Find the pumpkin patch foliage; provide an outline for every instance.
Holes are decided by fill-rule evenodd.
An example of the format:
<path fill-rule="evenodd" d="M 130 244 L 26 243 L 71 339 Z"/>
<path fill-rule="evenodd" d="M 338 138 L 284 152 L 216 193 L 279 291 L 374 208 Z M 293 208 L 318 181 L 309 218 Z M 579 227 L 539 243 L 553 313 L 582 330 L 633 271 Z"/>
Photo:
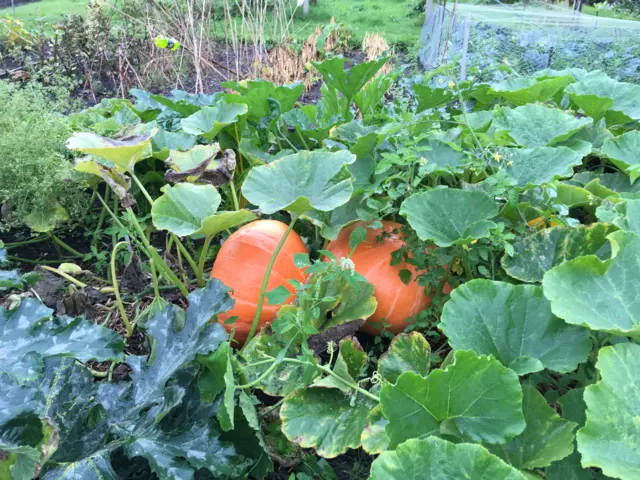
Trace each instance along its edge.
<path fill-rule="evenodd" d="M 197 96 L 176 91 L 166 97 L 135 90 L 133 100 L 108 101 L 74 116 L 72 124 L 82 126 L 66 144 L 79 154 L 74 167 L 92 187 L 114 235 L 102 284 L 83 283 L 63 266 L 47 269 L 83 293 L 92 288 L 108 298 L 109 323 L 52 311 L 30 293 L 32 282 L 14 267 L 0 272 L 0 293 L 7 293 L 0 314 L 0 480 L 203 479 L 338 478 L 330 465 L 356 451 L 371 458 L 370 479 L 461 479 L 484 480 L 640 478 L 640 200 L 638 196 L 640 109 L 636 86 L 616 81 L 599 72 L 547 71 L 494 84 L 453 80 L 445 67 L 415 84 L 399 82 L 398 72 L 380 73 L 387 57 L 345 69 L 345 58 L 337 57 L 311 65 L 323 80 L 319 102 L 302 104 L 303 85 L 276 86 L 266 81 L 226 82 L 227 92 Z M 127 267 L 138 261 L 144 293 L 130 291 L 128 276 L 119 269 L 126 251 Z M 0 264 L 11 262 L 10 250 L 0 242 Z M 382 94 L 379 86 L 394 85 L 396 96 Z"/>

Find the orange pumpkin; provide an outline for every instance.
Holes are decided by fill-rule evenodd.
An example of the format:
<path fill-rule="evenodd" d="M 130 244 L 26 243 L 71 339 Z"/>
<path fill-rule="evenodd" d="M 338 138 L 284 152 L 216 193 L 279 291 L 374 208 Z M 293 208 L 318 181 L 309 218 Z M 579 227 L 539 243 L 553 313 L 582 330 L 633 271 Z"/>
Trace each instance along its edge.
<path fill-rule="evenodd" d="M 220 324 L 232 316 L 239 316 L 233 325 L 224 325 L 228 331 L 235 327 L 235 338 L 241 345 L 245 342 L 252 325 L 263 280 L 268 264 L 279 242 L 287 229 L 287 225 L 281 222 L 272 220 L 258 220 L 241 227 L 224 242 L 216 258 L 211 274 L 233 290 L 231 294 L 235 301 L 234 309 L 218 316 Z M 295 231 L 291 231 L 276 259 L 268 281 L 267 292 L 281 285 L 285 287 L 293 294 L 296 290 L 287 282 L 292 279 L 303 282 L 307 279 L 303 271 L 293 264 L 294 254 L 307 253 L 306 245 Z M 266 297 L 259 320 L 258 330 L 275 317 L 280 305 L 267 305 Z"/>
<path fill-rule="evenodd" d="M 543 229 L 550 225 L 552 227 L 563 225 L 557 218 L 552 216 L 549 222 L 545 217 L 538 217 L 531 220 L 527 221 L 527 224 L 531 227 L 537 229 Z"/>
<path fill-rule="evenodd" d="M 383 317 L 389 326 L 388 330 L 396 334 L 402 332 L 408 325 L 405 320 L 410 317 L 414 316 L 431 305 L 432 297 L 425 295 L 425 288 L 417 284 L 415 267 L 405 262 L 391 266 L 391 254 L 405 245 L 400 233 L 401 225 L 395 222 L 383 221 L 383 228 L 390 236 L 386 235 L 383 242 L 377 241 L 383 231 L 379 230 L 368 229 L 366 240 L 357 247 L 351 258 L 355 265 L 355 270 L 367 279 L 374 287 L 374 295 L 378 303 L 375 313 L 370 317 L 361 330 L 372 335 L 380 334 L 380 330 L 370 323 L 375 322 L 381 326 Z M 349 246 L 349 239 L 352 231 L 359 226 L 363 226 L 363 222 L 357 222 L 341 230 L 336 240 L 329 243 L 327 249 L 339 258 L 348 256 L 351 250 Z M 409 270 L 413 275 L 408 285 L 404 284 L 399 276 L 399 272 L 404 269 Z M 446 283 L 443 293 L 450 293 L 450 287 Z"/>

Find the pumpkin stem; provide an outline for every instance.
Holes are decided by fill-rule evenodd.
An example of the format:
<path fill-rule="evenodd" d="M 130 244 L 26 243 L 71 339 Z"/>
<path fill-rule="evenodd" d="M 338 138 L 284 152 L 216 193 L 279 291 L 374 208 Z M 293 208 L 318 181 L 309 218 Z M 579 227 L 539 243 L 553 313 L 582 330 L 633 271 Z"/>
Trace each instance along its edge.
<path fill-rule="evenodd" d="M 298 216 L 294 214 L 291 218 L 291 220 L 287 229 L 284 233 L 272 255 L 267 267 L 260 290 L 260 294 L 257 302 L 256 311 L 250 331 L 245 341 L 243 349 L 248 345 L 256 333 L 264 302 L 269 278 L 277 257 L 287 239 L 297 220 Z"/>

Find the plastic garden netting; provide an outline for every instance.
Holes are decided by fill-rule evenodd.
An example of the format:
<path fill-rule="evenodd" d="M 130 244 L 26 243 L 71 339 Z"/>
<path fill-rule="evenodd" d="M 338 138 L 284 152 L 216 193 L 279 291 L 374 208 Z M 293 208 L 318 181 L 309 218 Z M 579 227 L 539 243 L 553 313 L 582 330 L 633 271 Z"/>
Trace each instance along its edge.
<path fill-rule="evenodd" d="M 505 70 L 513 69 L 519 75 L 527 75 L 549 67 L 554 69 L 581 68 L 588 70 L 601 70 L 617 80 L 640 83 L 640 22 L 609 18 L 579 13 L 564 5 L 550 5 L 546 3 L 533 3 L 508 5 L 497 2 L 490 4 L 457 3 L 451 0 L 445 5 L 435 5 L 433 0 L 427 0 L 426 13 L 421 40 L 421 62 L 426 69 L 430 70 L 444 64 L 455 64 L 458 70 L 455 74 L 463 79 L 472 72 L 481 81 L 499 81 L 506 75 Z"/>

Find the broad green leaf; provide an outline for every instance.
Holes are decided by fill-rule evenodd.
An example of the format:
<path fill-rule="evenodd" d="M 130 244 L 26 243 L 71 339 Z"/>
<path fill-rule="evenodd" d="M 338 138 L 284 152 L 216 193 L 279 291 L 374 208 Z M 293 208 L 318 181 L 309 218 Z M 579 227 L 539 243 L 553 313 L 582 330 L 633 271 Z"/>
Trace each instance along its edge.
<path fill-rule="evenodd" d="M 54 203 L 33 212 L 24 218 L 24 222 L 32 231 L 42 233 L 47 233 L 55 229 L 58 223 L 69 220 L 69 216 L 67 212 L 63 207 L 56 203 Z"/>
<path fill-rule="evenodd" d="M 321 457 L 332 458 L 344 453 L 349 449 L 354 449 L 360 447 L 362 433 L 366 425 L 369 414 L 375 406 L 375 401 L 361 395 L 352 400 L 351 396 L 336 388 L 310 387 L 300 389 L 291 395 L 287 397 L 281 408 L 280 415 L 282 422 L 282 431 L 288 439 L 304 448 L 314 448 Z"/>
<path fill-rule="evenodd" d="M 521 375 L 547 369 L 563 373 L 575 370 L 579 364 L 587 359 L 592 347 L 588 330 L 569 325 L 554 316 L 541 288 L 527 285 L 516 285 L 488 280 L 477 279 L 462 285 L 454 290 L 449 301 L 445 304 L 441 319 L 441 329 L 447 336 L 453 349 L 471 349 L 478 354 L 492 355 L 504 365 Z"/>
<path fill-rule="evenodd" d="M 273 83 L 262 80 L 255 80 L 241 83 L 233 82 L 226 82 L 222 83 L 222 87 L 234 89 L 239 94 L 226 94 L 224 97 L 227 102 L 239 104 L 246 104 L 248 108 L 247 119 L 253 123 L 257 123 L 266 118 L 270 120 L 277 118 L 279 115 L 292 109 L 300 96 L 304 91 L 304 85 L 300 82 L 289 85 L 284 85 L 276 87 Z M 274 110 L 274 106 L 278 107 Z"/>
<path fill-rule="evenodd" d="M 571 75 L 553 77 L 538 79 L 531 77 L 514 77 L 491 86 L 491 93 L 496 96 L 501 96 L 506 100 L 518 105 L 523 105 L 538 102 L 545 102 L 564 89 L 575 80 Z"/>
<path fill-rule="evenodd" d="M 239 117 L 247 113 L 248 109 L 246 105 L 234 103 L 229 104 L 220 101 L 216 106 L 210 107 L 204 107 L 199 111 L 188 117 L 181 120 L 181 130 L 192 135 L 198 135 L 202 136 L 209 141 L 212 141 L 219 132 L 226 127 L 237 122 Z"/>
<path fill-rule="evenodd" d="M 306 213 L 305 217 L 309 219 L 313 224 L 321 228 L 321 235 L 328 240 L 335 240 L 343 227 L 360 219 L 361 215 L 366 215 L 373 213 L 367 204 L 367 198 L 363 195 L 356 194 L 346 203 L 329 212 L 323 212 L 315 210 Z"/>
<path fill-rule="evenodd" d="M 166 160 L 170 155 L 172 151 L 186 151 L 192 148 L 196 145 L 196 138 L 189 134 L 182 132 L 172 132 L 161 129 L 160 128 L 152 138 L 152 144 L 153 156 L 161 160 Z"/>
<path fill-rule="evenodd" d="M 229 229 L 234 228 L 254 220 L 258 217 L 252 212 L 243 209 L 243 210 L 220 212 L 214 215 L 206 217 L 202 221 L 200 230 L 197 232 L 206 236 L 214 236 L 220 232 Z"/>
<path fill-rule="evenodd" d="M 640 402 L 640 380 L 637 374 L 640 368 L 640 346 L 629 343 L 621 343 L 600 349 L 596 366 L 600 373 L 601 379 L 598 383 L 588 386 L 584 394 L 584 399 L 587 405 L 587 420 L 585 426 L 578 431 L 577 436 L 578 450 L 582 456 L 581 464 L 585 467 L 600 467 L 606 475 L 616 478 L 636 478 L 640 469 L 640 426 L 638 422 L 638 406 Z"/>
<path fill-rule="evenodd" d="M 524 431 L 525 423 L 522 411 L 522 392 L 517 375 L 491 357 L 477 356 L 474 352 L 458 350 L 453 354 L 454 361 L 443 370 L 434 370 L 425 378 L 413 372 L 405 372 L 398 379 L 395 385 L 386 385 L 381 389 L 380 402 L 384 416 L 389 422 L 385 430 L 390 439 L 390 448 L 395 448 L 406 440 L 457 431 L 459 437 L 487 443 L 503 443 Z"/>
<path fill-rule="evenodd" d="M 367 362 L 367 355 L 355 337 L 341 340 L 339 353 L 332 371 L 341 378 L 356 384 L 360 377 L 360 373 Z M 351 393 L 351 388 L 343 382 L 333 376 L 329 375 L 315 382 L 313 386 L 319 386 L 329 388 L 336 388 L 342 390 L 346 395 Z"/>
<path fill-rule="evenodd" d="M 150 133 L 142 136 L 130 138 L 122 140 L 116 140 L 85 132 L 81 133 L 75 133 L 66 143 L 67 148 L 87 154 L 96 156 L 111 162 L 116 166 L 126 171 L 132 171 L 136 163 L 152 156 L 152 138 L 155 134 L 157 130 L 153 129 Z"/>
<path fill-rule="evenodd" d="M 487 446 L 488 450 L 511 465 L 519 469 L 530 470 L 537 468 L 549 466 L 553 462 L 569 456 L 574 450 L 574 436 L 573 432 L 577 425 L 560 417 L 546 402 L 544 398 L 534 387 L 525 385 L 523 389 L 523 408 L 526 424 L 525 430 L 519 435 L 502 445 L 493 445 Z"/>
<path fill-rule="evenodd" d="M 529 188 L 548 183 L 558 178 L 571 177 L 573 173 L 573 167 L 581 164 L 582 154 L 567 147 L 536 147 L 529 149 L 509 149 L 503 160 L 506 164 L 501 167 L 508 175 L 514 179 L 517 186 L 521 188 Z"/>
<path fill-rule="evenodd" d="M 640 282 L 640 235 L 620 231 L 608 235 L 613 254 L 609 260 L 603 261 L 594 255 L 582 256 L 557 266 L 545 274 L 543 281 L 544 294 L 550 300 L 553 313 L 567 322 L 572 324 L 585 326 L 593 330 L 600 330 L 619 335 L 640 338 L 640 298 L 637 293 Z"/>
<path fill-rule="evenodd" d="M 295 153 L 293 150 L 281 150 L 274 154 L 272 154 L 263 151 L 263 149 L 255 145 L 248 138 L 242 138 L 241 140 L 239 149 L 243 156 L 253 165 L 262 165 L 270 163 L 279 158 Z"/>
<path fill-rule="evenodd" d="M 249 173 L 242 186 L 242 192 L 249 201 L 259 207 L 263 213 L 271 214 L 281 210 L 287 210 L 296 214 L 302 214 L 314 209 L 322 211 L 330 211 L 346 203 L 353 192 L 352 178 L 346 166 L 355 162 L 355 156 L 349 152 L 340 152 L 332 153 L 321 151 L 301 151 L 295 154 L 279 159 L 267 165 L 253 168 Z"/>
<path fill-rule="evenodd" d="M 418 113 L 426 110 L 443 106 L 459 99 L 456 90 L 445 88 L 434 88 L 427 85 L 416 84 L 412 87 L 414 92 L 417 97 L 418 103 L 416 111 Z"/>
<path fill-rule="evenodd" d="M 431 351 L 430 346 L 424 336 L 417 332 L 411 332 L 409 333 L 397 335 L 392 341 L 387 352 L 379 358 L 378 369 L 382 378 L 394 384 L 400 375 L 407 371 L 411 371 L 425 377 L 428 375 L 430 368 L 430 359 Z"/>
<path fill-rule="evenodd" d="M 599 120 L 606 115 L 607 124 L 620 124 L 635 120 L 640 119 L 640 86 L 634 84 L 615 81 L 599 71 L 593 71 L 578 82 L 571 85 L 565 90 L 574 104 L 595 120 Z"/>
<path fill-rule="evenodd" d="M 22 291 L 29 287 L 34 285 L 39 281 L 40 277 L 39 273 L 31 272 L 22 274 L 17 270 L 0 270 L 0 293 L 3 293 L 9 290 L 15 289 L 16 290 Z"/>
<path fill-rule="evenodd" d="M 525 282 L 541 282 L 545 273 L 555 266 L 583 255 L 603 255 L 598 252 L 607 244 L 606 236 L 618 229 L 614 226 L 606 224 L 597 223 L 590 226 L 580 225 L 575 228 L 561 226 L 539 230 L 526 236 L 518 237 L 513 245 L 515 253 L 511 256 L 503 256 L 501 263 L 506 272 L 512 277 Z"/>
<path fill-rule="evenodd" d="M 218 143 L 214 143 L 209 145 L 197 145 L 185 151 L 172 151 L 171 156 L 168 160 L 169 165 L 177 172 L 182 172 L 194 169 L 210 158 L 215 157 L 220 151 L 220 147 Z M 215 162 L 212 162 L 208 168 L 216 168 Z"/>
<path fill-rule="evenodd" d="M 424 154 L 428 163 L 420 168 L 420 173 L 424 172 L 429 174 L 434 173 L 451 173 L 449 172 L 462 173 L 464 170 L 464 162 L 467 158 L 467 154 L 459 147 L 453 143 L 431 138 L 428 142 L 420 142 L 420 145 L 427 144 L 431 149 Z"/>
<path fill-rule="evenodd" d="M 124 342 L 120 336 L 112 330 L 101 327 L 81 317 L 71 319 L 51 318 L 53 312 L 35 299 L 23 299 L 18 307 L 10 311 L 0 308 L 0 373 L 7 373 L 21 383 L 36 378 L 43 370 L 43 359 L 56 356 L 69 356 L 85 362 L 93 359 L 99 361 L 111 360 L 122 361 Z"/>
<path fill-rule="evenodd" d="M 223 342 L 215 351 L 206 356 L 202 355 L 197 357 L 198 362 L 202 364 L 206 369 L 200 376 L 198 382 L 203 399 L 208 402 L 213 402 L 219 394 L 225 390 L 226 384 L 224 377 L 231 367 L 231 348 L 228 342 Z"/>
<path fill-rule="evenodd" d="M 606 140 L 602 147 L 602 151 L 612 162 L 612 163 L 625 172 L 631 167 L 637 167 L 640 163 L 640 156 L 638 153 L 640 150 L 640 131 L 636 130 L 632 130 L 622 135 Z M 632 184 L 638 175 L 634 173 L 630 173 L 631 180 Z"/>
<path fill-rule="evenodd" d="M 609 221 L 622 230 L 638 234 L 640 234 L 640 199 L 630 199 L 617 203 L 604 202 L 596 211 L 596 215 L 600 221 Z"/>
<path fill-rule="evenodd" d="M 434 437 L 423 439 L 413 439 L 403 443 L 396 450 L 384 452 L 372 463 L 370 480 L 450 480 L 457 479 L 480 480 L 525 480 L 525 476 L 516 469 L 508 465 L 481 446 L 466 443 L 456 444 Z"/>
<path fill-rule="evenodd" d="M 90 457 L 56 467 L 46 472 L 42 478 L 45 480 L 120 480 L 120 478 L 113 469 L 111 463 L 108 453 L 100 453 Z"/>
<path fill-rule="evenodd" d="M 366 424 L 361 436 L 362 448 L 370 455 L 377 455 L 388 449 L 389 439 L 385 431 L 385 428 L 388 422 L 384 417 L 380 405 L 377 405 L 370 413 Z"/>
<path fill-rule="evenodd" d="M 41 461 L 41 453 L 39 449 L 31 446 L 23 445 L 4 445 L 0 437 L 0 478 L 10 480 L 31 480 L 36 477 L 36 472 Z"/>
<path fill-rule="evenodd" d="M 570 208 L 578 206 L 584 206 L 593 207 L 599 205 L 600 199 L 584 188 L 564 183 L 557 182 L 555 186 L 557 194 L 555 201 L 558 205 L 564 205 Z"/>
<path fill-rule="evenodd" d="M 565 140 L 581 129 L 590 124 L 591 120 L 587 118 L 577 118 L 558 109 L 536 104 L 527 104 L 514 109 L 504 108 L 497 108 L 491 128 L 497 132 L 506 131 L 512 139 L 520 145 L 526 148 L 552 146 Z"/>
<path fill-rule="evenodd" d="M 339 55 L 321 62 L 312 62 L 312 65 L 318 70 L 325 80 L 326 84 L 336 89 L 346 97 L 351 100 L 376 74 L 384 65 L 389 59 L 389 57 L 385 57 L 378 60 L 360 63 L 348 69 L 344 66 L 346 60 L 343 56 Z"/>
<path fill-rule="evenodd" d="M 380 75 L 374 78 L 360 91 L 353 97 L 354 102 L 363 115 L 370 113 L 382 99 L 395 79 L 398 74 L 387 74 L 385 75 Z"/>
<path fill-rule="evenodd" d="M 221 202 L 221 198 L 216 188 L 210 185 L 196 185 L 188 183 L 182 183 L 163 187 L 163 195 L 154 201 L 152 208 L 152 217 L 154 226 L 158 229 L 165 230 L 180 236 L 192 235 L 202 229 L 203 221 L 215 214 Z"/>
<path fill-rule="evenodd" d="M 559 461 L 555 462 L 545 470 L 547 480 L 600 480 L 609 478 L 596 471 L 581 467 L 581 455 L 576 451 L 571 455 Z"/>
<path fill-rule="evenodd" d="M 576 388 L 567 392 L 566 394 L 559 398 L 557 402 L 560 406 L 562 410 L 562 417 L 577 424 L 580 427 L 584 426 L 586 419 L 586 404 L 584 401 L 584 388 Z"/>
<path fill-rule="evenodd" d="M 416 232 L 421 240 L 433 240 L 438 246 L 447 247 L 456 244 L 468 243 L 472 240 L 489 236 L 489 229 L 496 225 L 488 220 L 498 215 L 498 208 L 487 195 L 479 191 L 469 191 L 446 188 L 440 188 L 412 195 L 403 202 L 399 213 L 405 216 L 409 224 Z"/>
<path fill-rule="evenodd" d="M 619 193 L 636 193 L 640 192 L 640 183 L 632 184 L 629 179 L 628 175 L 619 172 L 613 173 L 581 172 L 574 176 L 572 180 L 579 182 L 584 187 L 594 180 L 599 180 L 600 185 Z"/>
<path fill-rule="evenodd" d="M 468 126 L 472 129 L 477 133 L 482 133 L 486 132 L 493 120 L 494 114 L 494 110 L 479 110 L 481 111 L 471 112 L 467 113 L 465 122 L 465 115 L 459 115 L 455 117 L 458 122 L 464 123 L 468 122 Z"/>

